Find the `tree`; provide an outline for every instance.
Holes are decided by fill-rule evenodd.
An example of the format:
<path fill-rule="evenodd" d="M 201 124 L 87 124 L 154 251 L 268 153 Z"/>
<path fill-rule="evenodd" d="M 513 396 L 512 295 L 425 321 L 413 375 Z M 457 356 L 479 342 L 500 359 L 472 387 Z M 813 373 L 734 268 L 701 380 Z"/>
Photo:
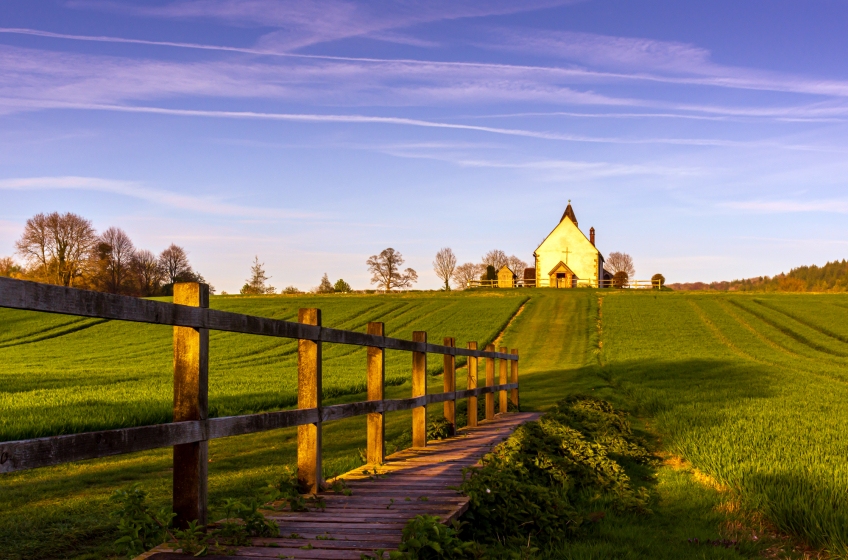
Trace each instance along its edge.
<path fill-rule="evenodd" d="M 333 286 L 335 292 L 344 293 L 348 293 L 352 291 L 351 286 L 347 282 L 340 278 Z"/>
<path fill-rule="evenodd" d="M 274 294 L 276 290 L 275 288 L 266 284 L 266 281 L 270 279 L 266 274 L 264 270 L 264 263 L 260 263 L 256 255 L 251 270 L 251 274 L 245 285 L 241 288 L 240 293 L 246 295 Z"/>
<path fill-rule="evenodd" d="M 0 260 L 0 277 L 7 277 L 18 278 L 22 277 L 24 271 L 23 271 L 22 267 L 15 262 L 12 257 L 2 257 Z"/>
<path fill-rule="evenodd" d="M 282 293 L 287 294 L 298 294 L 302 292 L 296 287 L 292 285 L 290 285 L 283 289 Z"/>
<path fill-rule="evenodd" d="M 493 265 L 486 265 L 484 273 L 481 278 L 482 280 L 487 281 L 493 281 L 497 280 L 497 271 Z"/>
<path fill-rule="evenodd" d="M 371 283 L 380 285 L 384 291 L 389 292 L 394 288 L 405 288 L 409 287 L 419 279 L 415 270 L 407 267 L 402 273 L 400 268 L 404 262 L 402 254 L 392 248 L 387 248 L 378 255 L 372 255 L 366 262 L 368 269 L 372 274 Z"/>
<path fill-rule="evenodd" d="M 104 290 L 113 293 L 124 293 L 130 290 L 128 284 L 131 277 L 131 269 L 135 256 L 135 247 L 127 234 L 122 229 L 115 227 L 110 227 L 99 237 L 97 246 L 98 260 L 100 265 L 98 270 L 97 279 Z"/>
<path fill-rule="evenodd" d="M 186 252 L 183 248 L 172 243 L 169 247 L 162 251 L 159 257 L 159 262 L 165 276 L 168 284 L 174 284 L 181 281 L 185 281 L 186 276 L 193 273 L 189 263 Z"/>
<path fill-rule="evenodd" d="M 97 237 L 90 221 L 76 214 L 70 213 L 61 214 L 54 212 L 50 214 L 40 213 L 27 220 L 22 236 L 15 244 L 17 253 L 27 260 L 34 275 L 44 281 L 68 287 L 72 286 L 75 280 L 83 275 L 85 265 L 94 249 Z"/>
<path fill-rule="evenodd" d="M 433 263 L 434 269 L 437 275 L 444 283 L 446 292 L 450 290 L 449 280 L 450 280 L 456 267 L 457 260 L 454 254 L 450 248 L 442 248 L 437 253 Z"/>
<path fill-rule="evenodd" d="M 523 278 L 523 273 L 524 269 L 528 267 L 527 263 L 520 259 L 514 255 L 507 258 L 507 265 L 513 272 L 518 278 Z"/>
<path fill-rule="evenodd" d="M 620 270 L 614 274 L 613 279 L 613 286 L 616 288 L 623 288 L 629 286 L 629 277 L 626 271 Z"/>
<path fill-rule="evenodd" d="M 317 293 L 334 293 L 335 291 L 333 284 L 329 280 L 327 273 L 324 273 L 322 278 L 320 284 L 316 290 Z"/>
<path fill-rule="evenodd" d="M 622 271 L 626 273 L 628 278 L 631 278 L 635 276 L 635 270 L 632 257 L 626 253 L 612 252 L 609 256 L 604 265 L 605 269 L 614 275 L 619 272 Z"/>
<path fill-rule="evenodd" d="M 658 289 L 662 289 L 665 283 L 665 278 L 662 274 L 656 273 L 651 278 L 652 286 Z"/>
<path fill-rule="evenodd" d="M 499 270 L 508 263 L 508 258 L 503 250 L 491 250 L 483 256 L 482 263 L 484 267 L 490 266 L 494 267 L 495 271 Z"/>
<path fill-rule="evenodd" d="M 454 271 L 452 277 L 457 286 L 461 288 L 467 288 L 471 280 L 476 280 L 479 272 L 479 265 L 472 263 L 464 263 L 464 264 L 457 266 Z"/>
<path fill-rule="evenodd" d="M 150 250 L 138 250 L 135 254 L 132 264 L 132 272 L 138 289 L 138 293 L 142 296 L 152 296 L 157 294 L 165 277 L 158 258 Z"/>

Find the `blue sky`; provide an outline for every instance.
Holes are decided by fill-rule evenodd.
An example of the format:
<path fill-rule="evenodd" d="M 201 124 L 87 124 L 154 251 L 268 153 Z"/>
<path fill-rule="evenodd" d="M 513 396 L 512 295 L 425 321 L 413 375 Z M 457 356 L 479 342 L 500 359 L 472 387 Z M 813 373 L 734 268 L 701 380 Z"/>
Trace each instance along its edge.
<path fill-rule="evenodd" d="M 633 255 L 639 279 L 661 271 L 670 282 L 750 277 L 848 257 L 848 56 L 848 3 L 844 0 L 770 1 L 449 1 L 356 3 L 351 1 L 175 0 L 149 2 L 1 0 L 0 13 L 0 256 L 9 255 L 26 219 L 37 212 L 72 211 L 92 219 L 98 230 L 122 226 L 139 247 L 159 251 L 172 242 L 185 246 L 195 267 L 220 290 L 237 292 L 257 254 L 277 286 L 314 287 L 324 272 L 360 288 L 370 287 L 365 258 L 391 245 L 420 275 L 419 288 L 439 287 L 431 262 L 440 247 L 451 246 L 461 262 L 475 261 L 496 247 L 530 262 L 533 250 L 557 222 L 570 198 L 583 231 L 594 225 L 601 252 L 624 251 Z"/>

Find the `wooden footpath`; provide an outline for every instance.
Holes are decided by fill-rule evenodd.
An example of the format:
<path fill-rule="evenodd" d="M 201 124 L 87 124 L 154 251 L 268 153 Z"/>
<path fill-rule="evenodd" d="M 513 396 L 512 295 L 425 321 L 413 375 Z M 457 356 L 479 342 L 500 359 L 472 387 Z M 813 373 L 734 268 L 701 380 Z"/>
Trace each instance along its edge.
<path fill-rule="evenodd" d="M 349 496 L 327 492 L 320 493 L 326 503 L 326 509 L 304 512 L 277 512 L 266 516 L 279 524 L 280 536 L 276 538 L 256 538 L 251 546 L 234 547 L 228 556 L 206 556 L 211 559 L 283 558 L 340 560 L 345 559 L 360 560 L 362 553 L 373 555 L 376 550 L 396 550 L 406 523 L 415 516 L 425 514 L 438 516 L 445 524 L 457 518 L 468 509 L 469 499 L 453 489 L 461 484 L 463 468 L 476 465 L 482 456 L 505 439 L 521 424 L 539 418 L 538 413 L 510 413 L 497 415 L 494 420 L 481 422 L 478 427 L 460 429 L 456 437 L 428 443 L 425 448 L 410 448 L 387 457 L 374 476 L 374 467 L 366 466 L 341 476 L 353 494 Z M 164 560 L 186 558 L 163 546 L 140 557 L 149 560 Z"/>

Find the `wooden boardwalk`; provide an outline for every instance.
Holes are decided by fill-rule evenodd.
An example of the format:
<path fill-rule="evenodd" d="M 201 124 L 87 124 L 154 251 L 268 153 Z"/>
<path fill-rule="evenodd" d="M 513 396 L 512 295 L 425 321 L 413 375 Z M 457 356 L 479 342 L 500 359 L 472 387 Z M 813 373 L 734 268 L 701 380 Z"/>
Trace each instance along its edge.
<path fill-rule="evenodd" d="M 244 558 L 347 559 L 360 560 L 362 553 L 373 553 L 376 549 L 395 550 L 400 542 L 403 528 L 410 519 L 421 514 L 437 515 L 445 523 L 459 517 L 468 507 L 468 499 L 451 488 L 459 485 L 462 479 L 462 469 L 477 464 L 480 458 L 494 446 L 507 438 L 518 425 L 538 418 L 538 413 L 510 413 L 496 416 L 494 420 L 480 423 L 479 427 L 462 429 L 457 437 L 431 443 L 425 448 L 409 449 L 389 456 L 374 477 L 373 468 L 363 467 L 342 476 L 352 491 L 350 497 L 329 492 L 321 493 L 327 505 L 324 511 L 282 512 L 267 515 L 280 526 L 280 538 L 254 538 L 253 546 L 235 547 L 228 556 L 210 556 L 206 558 Z M 186 557 L 161 547 L 140 557 L 150 560 L 166 560 Z"/>

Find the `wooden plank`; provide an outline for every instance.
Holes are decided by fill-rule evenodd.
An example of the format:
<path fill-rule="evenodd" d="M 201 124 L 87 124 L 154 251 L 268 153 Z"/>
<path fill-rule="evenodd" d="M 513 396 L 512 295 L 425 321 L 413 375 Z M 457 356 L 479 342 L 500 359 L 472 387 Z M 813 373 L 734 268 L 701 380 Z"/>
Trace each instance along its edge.
<path fill-rule="evenodd" d="M 174 326 L 173 331 L 173 349 L 174 391 L 173 416 L 174 422 L 195 421 L 206 421 L 208 416 L 208 373 L 209 329 Z M 175 522 L 178 527 L 185 528 L 191 520 L 203 525 L 207 524 L 208 441 L 202 440 L 196 442 L 173 445 L 173 510 L 176 515 Z M 175 303 L 179 305 L 207 308 L 209 304 L 209 288 L 207 284 L 193 283 L 178 283 L 173 286 Z"/>
<path fill-rule="evenodd" d="M 385 366 L 385 351 L 378 347 L 367 347 L 366 380 L 368 401 L 381 403 L 384 398 Z M 375 411 L 367 413 L 366 459 L 368 464 L 379 465 L 383 463 L 385 452 L 385 434 L 384 413 Z M 384 336 L 384 324 L 380 322 L 369 322 L 367 326 L 367 333 L 371 335 Z"/>
<path fill-rule="evenodd" d="M 302 489 L 308 493 L 318 493 L 322 484 L 322 462 L 321 458 L 322 440 L 321 420 L 317 422 L 298 426 L 297 447 L 297 478 Z M 298 409 L 321 408 L 322 392 L 322 342 L 302 339 L 298 341 Z M 321 313 L 319 309 L 299 309 L 298 318 L 300 323 L 321 327 Z"/>
<path fill-rule="evenodd" d="M 175 423 L 85 433 L 0 443 L 0 473 L 4 473 L 49 466 L 70 462 L 148 450 L 201 441 L 206 439 L 205 424 L 201 422 L 181 422 Z"/>
<path fill-rule="evenodd" d="M 412 409 L 412 443 L 413 447 L 425 447 L 427 440 L 427 410 L 426 406 L 427 384 L 427 356 L 426 352 L 412 352 L 412 398 L 425 396 L 425 401 L 424 405 Z M 427 333 L 423 331 L 413 331 L 413 341 L 426 344 L 427 340 Z"/>

